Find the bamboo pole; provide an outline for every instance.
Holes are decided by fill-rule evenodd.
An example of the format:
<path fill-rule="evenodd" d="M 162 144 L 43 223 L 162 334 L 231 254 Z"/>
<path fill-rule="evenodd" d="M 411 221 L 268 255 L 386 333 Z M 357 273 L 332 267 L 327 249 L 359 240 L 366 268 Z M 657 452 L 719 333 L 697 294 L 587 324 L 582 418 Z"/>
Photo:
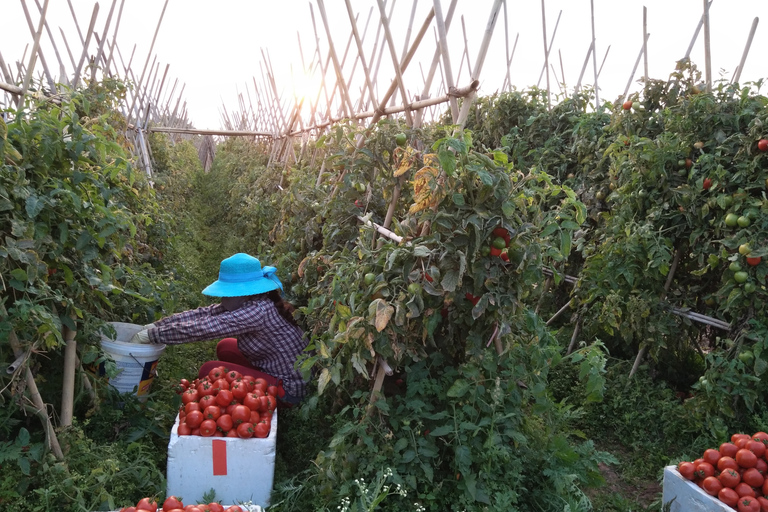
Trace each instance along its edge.
<path fill-rule="evenodd" d="M 41 418 L 45 430 L 48 447 L 58 460 L 63 460 L 64 456 L 58 441 L 55 431 L 48 415 L 46 406 L 43 401 L 38 389 L 33 375 L 28 365 L 25 367 L 25 378 L 26 386 L 36 413 Z M 7 336 L 15 357 L 21 357 L 23 353 L 18 339 L 13 329 Z"/>
<path fill-rule="evenodd" d="M 77 343 L 75 339 L 76 331 L 64 325 L 63 332 L 63 336 L 65 344 L 62 394 L 61 415 L 60 420 L 61 426 L 66 427 L 71 425 L 73 416 L 74 398 L 75 374 L 77 363 Z M 72 318 L 73 322 L 76 319 Z"/>
<path fill-rule="evenodd" d="M 373 74 L 373 80 L 376 84 L 379 68 L 382 60 L 385 44 L 385 34 L 382 34 L 381 40 L 381 44 L 378 48 L 378 53 L 376 65 Z M 390 6 L 390 10 L 389 13 L 388 18 L 389 20 L 392 16 L 396 2 L 396 0 L 393 0 Z M 383 30 L 383 24 L 379 23 L 379 27 Z M 433 12 L 432 8 L 429 12 Z M 386 102 L 381 103 L 386 105 Z M 379 33 L 377 31 L 377 38 Z M 375 48 L 374 51 L 375 54 Z"/>
<path fill-rule="evenodd" d="M 161 14 L 156 27 L 145 63 L 141 74 L 139 80 L 137 87 L 140 89 L 143 84 L 143 82 L 148 64 L 152 54 L 156 40 L 169 0 L 165 0 Z M 129 116 L 131 116 L 134 109 L 135 102 L 136 100 L 136 96 L 134 96 L 131 106 L 128 110 Z"/>
<path fill-rule="evenodd" d="M 566 81 L 564 73 L 564 69 L 561 50 L 559 49 L 558 48 L 558 53 L 560 65 L 561 73 L 561 77 L 563 85 L 562 89 L 566 98 L 568 98 L 568 94 L 566 85 Z"/>
<path fill-rule="evenodd" d="M 649 73 L 648 64 L 647 41 L 648 37 L 647 24 L 647 7 L 643 5 L 643 38 L 644 42 L 643 47 L 644 74 L 644 87 L 647 87 Z"/>
<path fill-rule="evenodd" d="M 748 36 L 746 44 L 739 64 L 732 78 L 731 82 L 738 84 L 740 79 L 741 74 L 746 61 L 756 30 L 759 21 L 759 17 L 755 17 L 752 24 L 750 32 Z"/>
<path fill-rule="evenodd" d="M 609 45 L 603 58 L 597 74 L 598 78 L 601 76 L 602 70 L 607 59 L 607 57 L 611 48 L 611 45 Z"/>
<path fill-rule="evenodd" d="M 428 98 L 433 78 L 440 60 L 440 47 L 437 46 L 433 55 L 431 66 L 424 83 L 423 91 L 419 98 Z M 446 33 L 449 30 L 453 15 L 458 0 L 452 0 L 445 18 Z M 433 7 L 422 26 L 421 37 L 425 33 L 434 14 L 434 9 Z M 417 111 L 416 121 L 414 127 L 421 127 L 423 120 L 422 111 Z M 391 91 L 395 84 L 393 83 L 390 87 Z M 415 51 L 414 46 L 411 50 Z"/>
<path fill-rule="evenodd" d="M 59 27 L 61 35 L 63 41 L 72 66 L 73 71 L 74 70 L 76 66 L 73 55 L 69 46 L 63 30 Z"/>
<path fill-rule="evenodd" d="M 554 41 L 562 14 L 562 9 L 558 15 L 555 26 L 552 33 L 551 37 L 550 37 L 548 46 L 546 46 L 546 57 L 545 61 L 548 61 L 553 45 Z M 544 75 L 546 65 L 543 65 L 540 74 L 539 78 L 537 82 L 537 87 L 538 87 Z"/>
<path fill-rule="evenodd" d="M 600 103 L 599 97 L 598 76 L 599 76 L 597 68 L 596 59 L 596 44 L 594 4 L 594 0 L 590 0 L 591 16 L 592 47 L 592 56 L 594 76 L 595 107 L 596 110 L 599 109 Z"/>
<path fill-rule="evenodd" d="M 412 29 L 415 18 L 416 11 L 418 0 L 413 0 L 412 8 L 409 19 L 408 27 L 406 31 L 405 39 L 400 59 L 401 63 L 404 59 L 409 47 L 410 37 L 412 33 Z"/>
<path fill-rule="evenodd" d="M 121 0 L 120 9 L 119 7 L 118 15 L 113 33 L 112 40 L 110 47 L 109 54 L 107 58 L 106 71 L 107 69 L 108 73 L 111 68 L 112 63 L 114 56 L 114 50 L 116 45 L 117 37 L 118 32 L 121 20 L 125 0 Z"/>
<path fill-rule="evenodd" d="M 704 24 L 705 14 L 703 13 L 699 20 L 699 21 L 693 35 L 686 52 L 682 60 L 688 60 L 692 51 L 699 34 Z M 708 7 L 711 6 L 713 0 L 709 0 Z"/>
<path fill-rule="evenodd" d="M 49 38 L 56 57 L 59 64 L 59 68 L 60 80 L 65 83 L 67 80 L 65 68 L 63 61 L 60 55 L 54 38 L 47 22 L 45 19 L 44 26 Z M 38 0 L 34 0 L 36 5 L 38 9 L 38 13 L 42 15 L 42 7 Z"/>
<path fill-rule="evenodd" d="M 81 30 L 74 10 L 72 5 L 71 0 L 67 0 L 70 11 L 74 21 L 75 25 L 81 44 L 81 45 L 85 45 L 84 38 Z"/>
<path fill-rule="evenodd" d="M 461 19 L 462 31 L 464 43 L 464 50 L 463 55 L 466 59 L 468 70 L 470 77 L 472 76 L 472 71 L 470 58 L 469 56 L 468 41 L 466 33 L 466 29 L 463 15 L 459 18 Z M 507 57 L 509 57 L 508 52 L 508 47 L 507 50 Z M 504 5 L 506 6 L 506 0 Z M 508 75 L 508 69 L 507 72 Z"/>
<path fill-rule="evenodd" d="M 104 28 L 102 31 L 102 39 L 98 47 L 96 55 L 95 60 L 96 65 L 94 65 L 91 71 L 91 81 L 95 81 L 96 77 L 96 69 L 99 62 L 101 60 L 104 48 L 104 45 L 108 36 L 108 32 L 112 17 L 117 1 L 118 0 L 113 0 L 106 20 Z M 108 74 L 108 70 L 106 67 L 103 72 L 104 74 Z"/>
<path fill-rule="evenodd" d="M 563 312 L 570 307 L 570 300 L 558 310 L 546 323 L 547 326 L 551 325 Z"/>
<path fill-rule="evenodd" d="M 448 46 L 446 30 L 440 0 L 433 0 L 433 4 L 435 12 L 435 18 L 439 40 L 439 46 L 441 50 L 443 67 L 447 86 L 449 91 L 455 88 L 450 59 L 450 54 Z M 452 119 L 455 124 L 458 119 L 459 112 L 458 103 L 455 97 L 451 97 L 449 102 L 451 110 Z"/>
<path fill-rule="evenodd" d="M 644 40 L 630 76 L 624 91 L 623 98 L 625 101 L 628 95 L 631 84 L 633 80 L 641 59 L 645 52 L 645 48 L 647 47 L 647 42 L 650 34 L 646 34 Z"/>
<path fill-rule="evenodd" d="M 99 10 L 99 4 L 95 2 L 92 15 L 80 58 L 76 67 L 72 87 L 77 88 L 83 64 L 88 54 L 88 48 L 98 14 Z"/>
<path fill-rule="evenodd" d="M 351 5 L 350 0 L 345 0 L 349 19 L 353 31 L 353 35 L 358 49 L 358 58 L 359 58 L 363 68 L 367 86 L 375 109 L 378 108 L 375 99 L 374 92 L 374 88 L 369 69 L 365 59 L 362 41 L 358 32 L 356 20 Z"/>
<path fill-rule="evenodd" d="M 32 77 L 37 55 L 39 54 L 41 58 L 41 63 L 43 60 L 42 54 L 39 50 L 41 38 L 48 7 L 49 0 L 45 0 L 40 20 L 37 31 L 33 31 L 34 40 L 29 62 L 24 79 L 22 87 L 22 91 L 18 98 L 18 104 L 21 105 L 24 96 L 28 90 Z M 22 0 L 22 4 L 31 29 L 31 19 L 29 18 L 26 6 Z M 53 93 L 55 90 L 55 85 L 51 89 Z M 48 81 L 51 81 L 50 76 Z"/>
<path fill-rule="evenodd" d="M 506 70 L 507 76 L 510 76 L 509 73 L 511 66 L 511 64 L 515 54 L 516 48 L 519 38 L 519 31 L 516 35 L 515 42 L 514 41 L 512 52 L 507 62 Z M 505 77 L 505 81 L 502 86 L 502 91 L 507 90 L 511 90 L 512 86 L 511 81 L 511 77 L 508 81 Z"/>
<path fill-rule="evenodd" d="M 573 352 L 578 336 L 580 328 L 580 323 L 577 319 L 574 329 L 569 345 L 566 352 L 566 356 Z"/>
<path fill-rule="evenodd" d="M 710 27 L 709 4 L 708 0 L 702 0 L 704 9 L 703 13 L 704 39 L 705 66 L 706 86 L 707 92 L 711 92 L 712 88 L 711 52 L 710 41 Z"/>
<path fill-rule="evenodd" d="M 0 54 L 0 72 L 4 78 L 6 82 L 10 84 L 13 80 L 13 78 L 6 65 L 1 53 Z M 21 90 L 20 87 L 19 90 Z"/>
<path fill-rule="evenodd" d="M 325 29 L 328 42 L 331 53 L 331 59 L 334 65 L 338 85 L 342 93 L 342 104 L 347 115 L 347 117 L 351 117 L 354 113 L 354 109 L 350 98 L 348 89 L 345 81 L 340 63 L 336 54 L 324 4 L 324 0 L 317 0 L 318 8 L 320 12 L 323 24 Z"/>
<path fill-rule="evenodd" d="M 547 105 L 548 111 L 551 107 L 551 100 L 550 96 L 551 92 L 550 86 L 549 63 L 549 50 L 547 42 L 546 19 L 545 0 L 541 0 L 542 18 L 542 27 L 544 51 L 544 67 L 546 70 L 546 78 L 547 100 Z"/>
<path fill-rule="evenodd" d="M 389 48 L 398 85 L 403 100 L 403 104 L 407 106 L 407 96 L 402 75 L 401 63 L 398 60 L 389 24 L 389 20 L 387 16 L 383 0 L 377 0 L 377 5 L 378 3 L 385 38 Z M 407 126 L 413 126 L 413 121 L 410 110 L 407 108 L 404 110 Z M 387 102 L 382 101 L 381 104 L 385 104 Z"/>
<path fill-rule="evenodd" d="M 486 28 L 481 46 L 479 50 L 474 72 L 472 76 L 473 82 L 478 81 L 492 36 L 498 16 L 502 0 L 495 0 L 491 10 L 490 16 Z M 474 90 L 462 103 L 461 111 L 459 116 L 458 125 L 462 130 L 469 113 L 469 109 L 475 97 Z"/>

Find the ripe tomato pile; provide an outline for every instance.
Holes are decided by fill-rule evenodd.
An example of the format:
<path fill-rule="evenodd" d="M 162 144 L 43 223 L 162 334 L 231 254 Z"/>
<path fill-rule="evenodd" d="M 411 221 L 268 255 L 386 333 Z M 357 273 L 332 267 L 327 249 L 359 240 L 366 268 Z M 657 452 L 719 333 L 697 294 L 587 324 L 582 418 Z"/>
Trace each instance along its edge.
<path fill-rule="evenodd" d="M 272 415 L 276 407 L 278 388 L 268 384 L 266 380 L 243 375 L 236 371 L 229 371 L 224 367 L 218 367 L 211 370 L 207 376 L 191 382 L 186 379 L 181 379 L 178 391 L 183 399 L 179 414 L 178 435 L 197 435 L 207 437 L 265 438 L 269 436 Z"/>
<path fill-rule="evenodd" d="M 768 444 L 768 433 L 759 432 L 751 436 L 744 434 L 733 434 L 730 441 L 720 445 L 719 449 L 706 449 L 701 458 L 691 462 L 680 462 L 677 469 L 683 477 L 696 483 L 708 494 L 719 499 L 724 503 L 735 508 L 740 512 L 768 512 L 768 478 L 768 461 L 766 461 L 766 448 Z"/>
<path fill-rule="evenodd" d="M 235 505 L 225 508 L 220 503 L 214 502 L 207 504 L 189 504 L 185 506 L 180 499 L 174 496 L 168 496 L 160 508 L 154 498 L 145 497 L 140 500 L 136 506 L 122 508 L 119 512 L 140 512 L 142 511 L 153 512 L 246 512 L 242 507 Z"/>

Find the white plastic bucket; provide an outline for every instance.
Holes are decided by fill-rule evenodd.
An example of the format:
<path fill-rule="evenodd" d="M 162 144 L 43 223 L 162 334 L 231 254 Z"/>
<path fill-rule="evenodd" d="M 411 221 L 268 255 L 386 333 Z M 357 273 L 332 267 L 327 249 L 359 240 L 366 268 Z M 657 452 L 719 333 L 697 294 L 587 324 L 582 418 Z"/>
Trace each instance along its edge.
<path fill-rule="evenodd" d="M 135 394 L 139 397 L 144 397 L 149 393 L 153 379 L 156 373 L 156 367 L 160 356 L 165 348 L 165 344 L 143 344 L 129 343 L 130 339 L 143 328 L 141 325 L 118 322 L 109 322 L 115 328 L 116 334 L 114 341 L 102 334 L 101 344 L 102 348 L 115 362 L 119 373 L 114 377 L 109 379 L 109 383 L 122 393 L 130 393 L 136 388 L 137 390 Z"/>

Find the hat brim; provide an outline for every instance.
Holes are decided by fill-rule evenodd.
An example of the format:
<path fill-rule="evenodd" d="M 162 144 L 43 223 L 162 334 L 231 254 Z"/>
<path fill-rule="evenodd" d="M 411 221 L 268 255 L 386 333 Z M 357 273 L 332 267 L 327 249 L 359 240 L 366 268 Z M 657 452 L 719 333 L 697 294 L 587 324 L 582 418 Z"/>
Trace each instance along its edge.
<path fill-rule="evenodd" d="M 201 293 L 207 296 L 218 297 L 240 297 L 261 294 L 281 288 L 276 282 L 270 279 L 260 279 L 255 282 L 234 283 L 228 282 L 216 281 L 204 289 Z"/>

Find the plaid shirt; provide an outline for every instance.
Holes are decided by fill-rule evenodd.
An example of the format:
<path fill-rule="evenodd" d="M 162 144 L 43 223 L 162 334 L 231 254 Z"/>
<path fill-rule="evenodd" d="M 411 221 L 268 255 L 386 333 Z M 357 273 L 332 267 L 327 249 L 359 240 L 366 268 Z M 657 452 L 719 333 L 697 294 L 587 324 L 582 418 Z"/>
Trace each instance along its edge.
<path fill-rule="evenodd" d="M 307 343 L 301 330 L 281 317 L 273 302 L 265 297 L 246 301 L 241 307 L 233 311 L 228 311 L 218 304 L 187 311 L 172 315 L 155 322 L 155 327 L 147 332 L 152 343 L 175 344 L 229 337 L 237 337 L 239 350 L 250 360 L 253 366 L 281 380 L 286 391 L 297 398 L 303 398 L 306 393 L 306 384 L 303 380 L 300 373 L 294 366 L 297 357 L 306 347 Z"/>

